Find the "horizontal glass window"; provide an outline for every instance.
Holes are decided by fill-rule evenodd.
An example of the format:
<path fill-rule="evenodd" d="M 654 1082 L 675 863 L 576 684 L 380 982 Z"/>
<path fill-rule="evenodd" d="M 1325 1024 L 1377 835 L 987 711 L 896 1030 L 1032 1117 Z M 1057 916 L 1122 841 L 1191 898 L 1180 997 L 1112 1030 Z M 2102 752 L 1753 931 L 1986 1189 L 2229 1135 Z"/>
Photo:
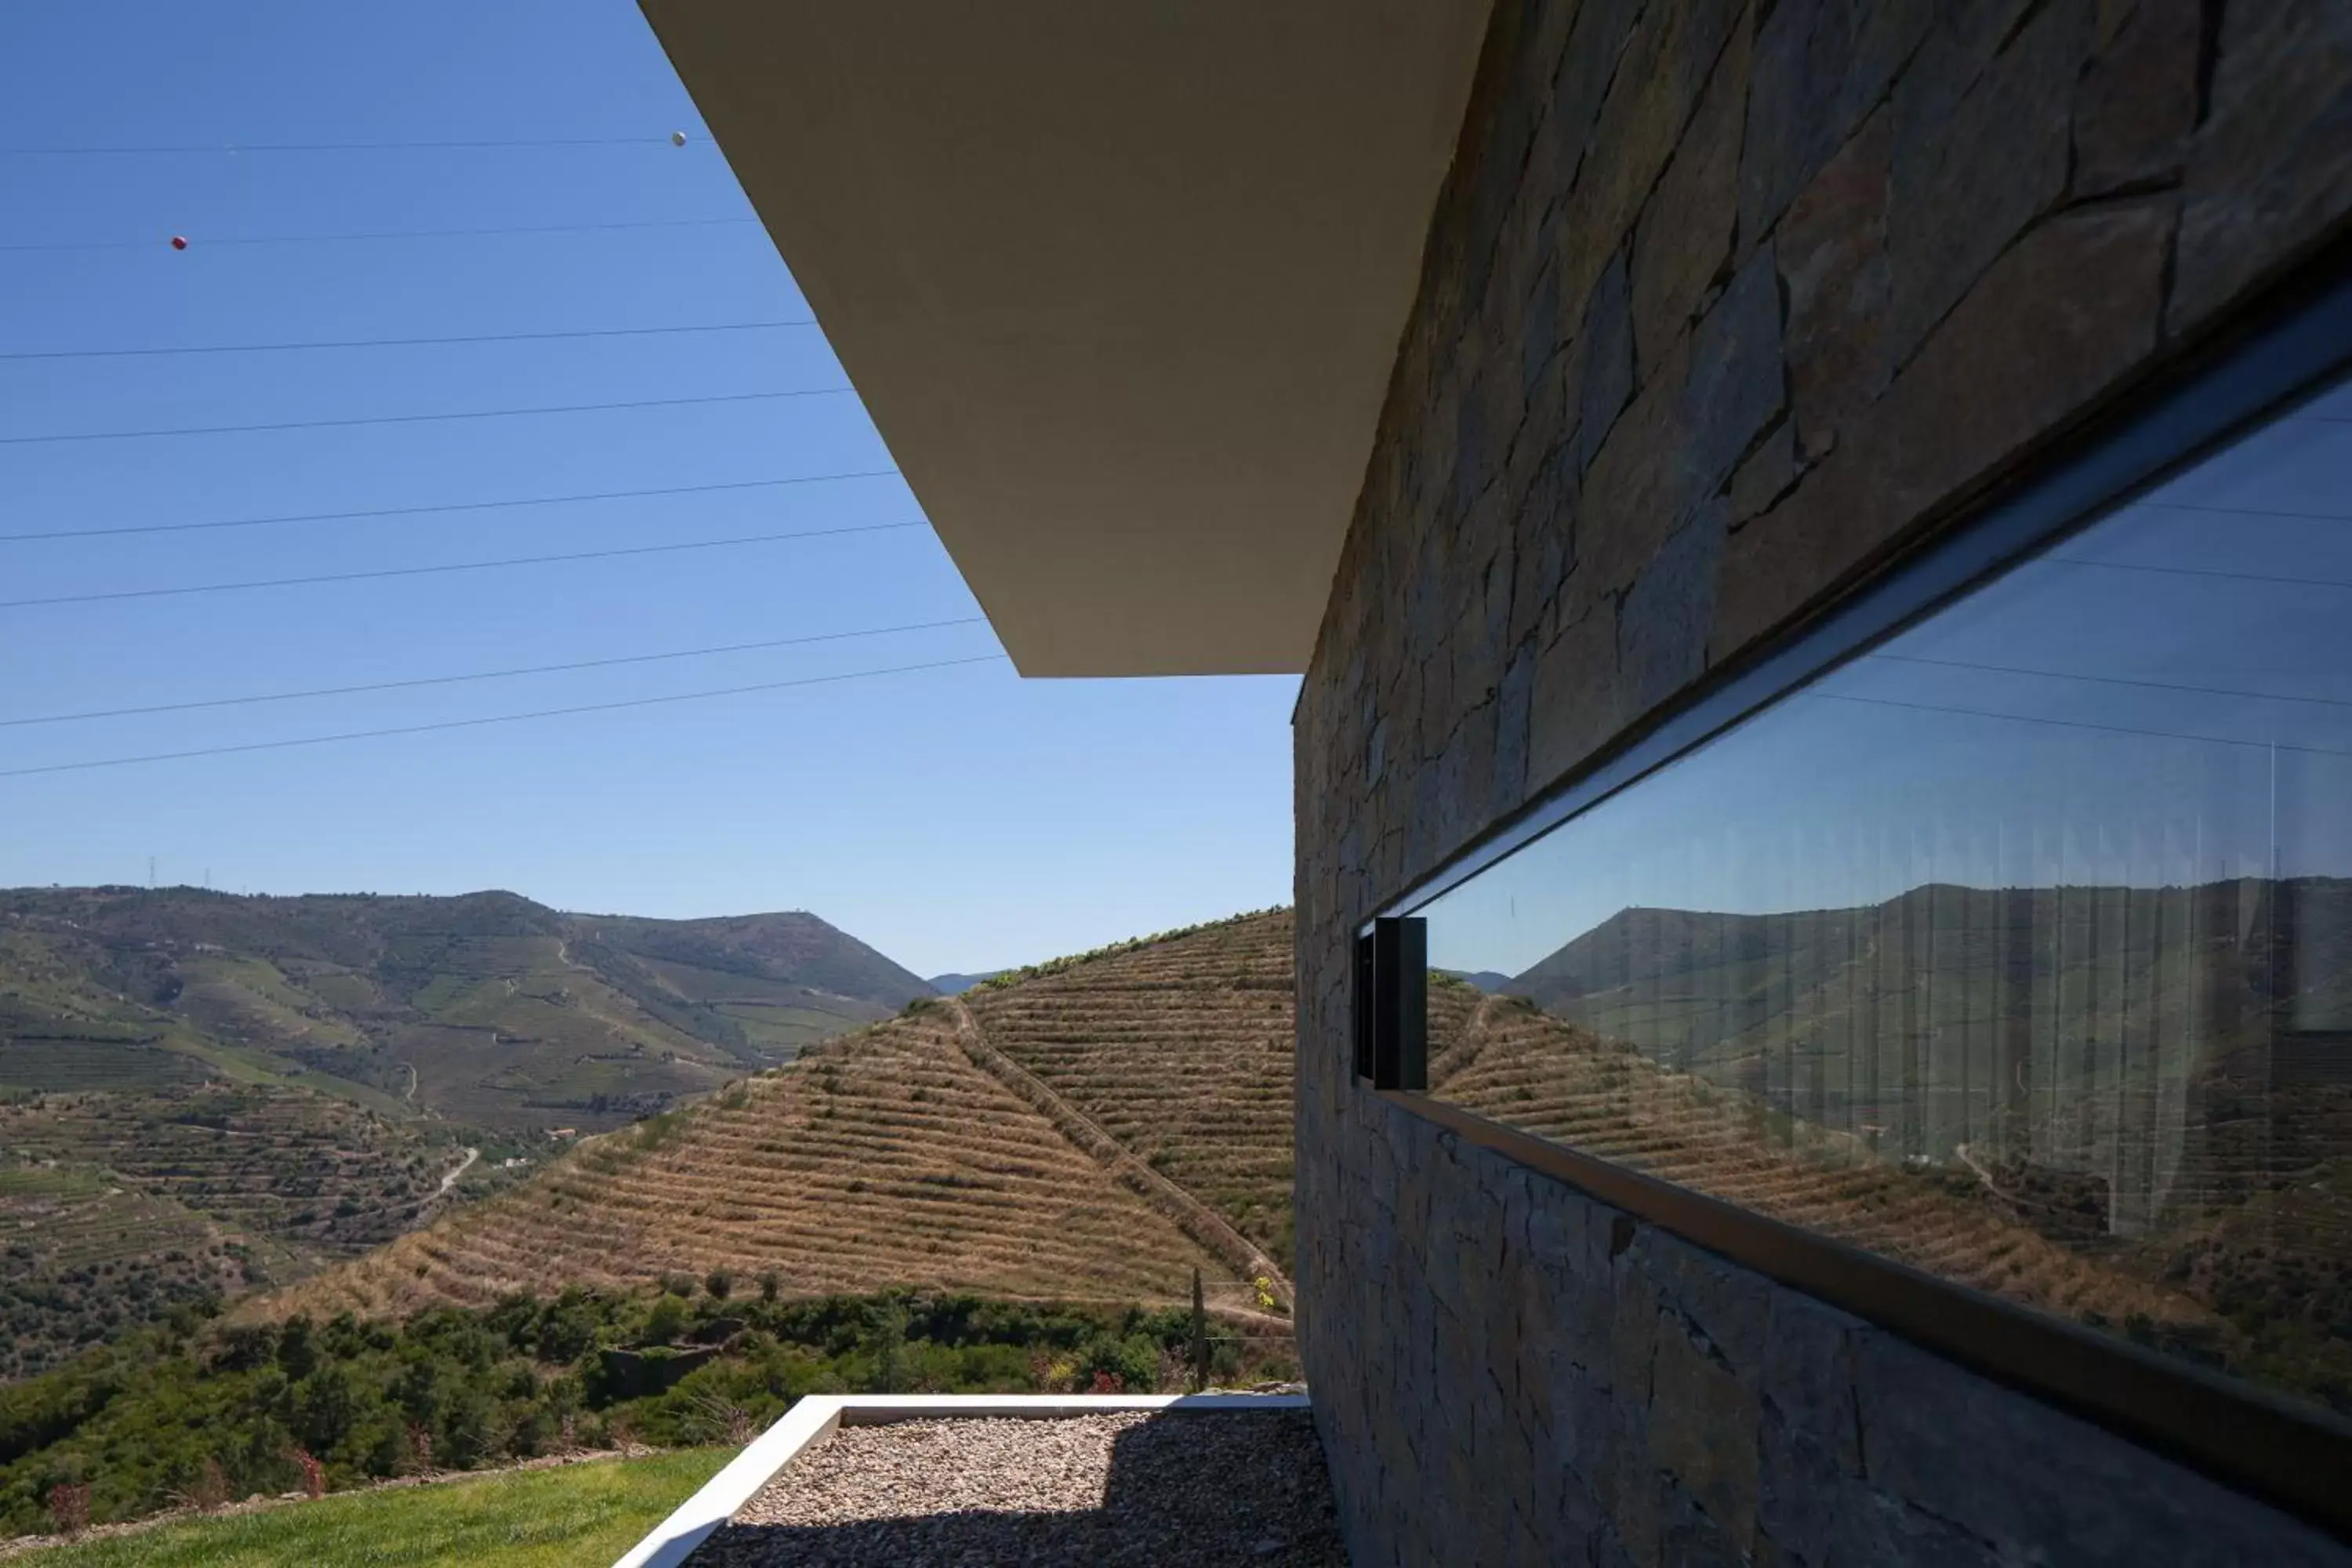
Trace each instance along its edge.
<path fill-rule="evenodd" d="M 1429 1093 L 1486 1117 L 1969 1285 L 2352 1414 L 2352 397 L 2339 387 L 1776 703 L 1427 903 Z"/>

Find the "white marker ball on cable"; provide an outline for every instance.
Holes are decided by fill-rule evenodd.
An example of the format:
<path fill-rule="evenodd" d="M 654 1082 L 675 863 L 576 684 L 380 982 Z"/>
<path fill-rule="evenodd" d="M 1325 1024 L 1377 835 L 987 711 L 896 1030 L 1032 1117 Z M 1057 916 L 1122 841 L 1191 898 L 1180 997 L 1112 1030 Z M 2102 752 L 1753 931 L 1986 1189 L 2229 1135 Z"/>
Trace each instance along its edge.
<path fill-rule="evenodd" d="M 670 139 L 674 146 L 682 147 L 686 145 L 688 138 L 686 133 L 682 131 L 675 131 Z"/>

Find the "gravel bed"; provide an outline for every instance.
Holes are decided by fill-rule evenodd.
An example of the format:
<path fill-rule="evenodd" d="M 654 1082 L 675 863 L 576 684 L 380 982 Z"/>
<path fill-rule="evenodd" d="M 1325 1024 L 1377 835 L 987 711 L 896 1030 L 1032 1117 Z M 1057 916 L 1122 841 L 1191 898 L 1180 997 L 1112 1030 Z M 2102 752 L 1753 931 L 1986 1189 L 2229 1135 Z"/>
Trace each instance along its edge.
<path fill-rule="evenodd" d="M 1323 1454 L 1307 1411 L 1140 1413 L 1049 1418 L 941 1418 L 842 1428 L 793 1461 L 690 1558 L 688 1568 L 772 1568 L 776 1565 L 890 1564 L 916 1568 L 1003 1564 L 1218 1564 L 1345 1565 Z"/>

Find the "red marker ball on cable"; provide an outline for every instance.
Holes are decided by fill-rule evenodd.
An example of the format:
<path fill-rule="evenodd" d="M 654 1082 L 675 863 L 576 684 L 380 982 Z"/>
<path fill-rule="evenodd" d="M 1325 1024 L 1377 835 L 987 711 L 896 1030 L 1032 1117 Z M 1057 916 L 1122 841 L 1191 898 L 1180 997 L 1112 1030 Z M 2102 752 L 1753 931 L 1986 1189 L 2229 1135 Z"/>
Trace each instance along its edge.
<path fill-rule="evenodd" d="M 188 241 L 185 237 L 174 235 L 170 241 L 171 247 L 176 251 L 184 251 L 188 247 Z"/>

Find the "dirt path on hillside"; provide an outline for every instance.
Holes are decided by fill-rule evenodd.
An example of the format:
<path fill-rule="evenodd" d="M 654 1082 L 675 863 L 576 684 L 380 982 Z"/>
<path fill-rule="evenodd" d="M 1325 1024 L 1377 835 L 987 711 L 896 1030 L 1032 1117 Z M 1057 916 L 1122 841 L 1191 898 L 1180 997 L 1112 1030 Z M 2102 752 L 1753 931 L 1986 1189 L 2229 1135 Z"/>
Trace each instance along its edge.
<path fill-rule="evenodd" d="M 1427 1087 L 1435 1088 L 1469 1068 L 1486 1049 L 1493 1016 L 1505 998 L 1490 994 L 1481 997 L 1456 1041 L 1436 1058 L 1427 1063 Z"/>
<path fill-rule="evenodd" d="M 442 1177 L 436 1196 L 444 1196 L 479 1158 L 479 1149 L 468 1146 L 465 1151 L 465 1158 L 457 1167 Z"/>
<path fill-rule="evenodd" d="M 1263 1277 L 1285 1309 L 1295 1309 L 1295 1288 L 1276 1262 L 1205 1203 L 1149 1166 L 1106 1129 L 1065 1099 L 1046 1082 L 988 1041 L 975 1016 L 959 995 L 940 998 L 954 1016 L 958 1042 L 970 1060 L 1050 1121 L 1062 1134 L 1178 1225 L 1186 1235 L 1240 1271 L 1244 1279 Z"/>

